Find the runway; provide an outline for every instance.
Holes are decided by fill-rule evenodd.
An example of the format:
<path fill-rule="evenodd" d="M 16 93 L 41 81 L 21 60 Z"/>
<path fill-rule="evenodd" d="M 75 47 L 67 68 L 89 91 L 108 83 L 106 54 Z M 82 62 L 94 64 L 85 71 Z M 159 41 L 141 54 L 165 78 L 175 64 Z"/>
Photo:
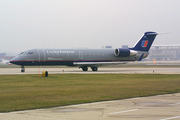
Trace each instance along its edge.
<path fill-rule="evenodd" d="M 180 74 L 180 68 L 174 68 L 169 67 L 165 68 L 160 68 L 142 67 L 135 68 L 127 67 L 129 68 L 122 67 L 124 68 L 119 67 L 119 68 L 114 67 L 108 68 L 110 67 L 106 68 L 100 67 L 98 71 L 93 71 L 90 69 L 87 71 L 83 71 L 80 69 L 76 67 L 67 67 L 61 68 L 63 67 L 57 68 L 46 68 L 42 67 L 44 68 L 26 68 L 26 71 L 23 73 L 20 72 L 21 68 L 0 68 L 0 74 L 38 74 L 43 72 L 41 71 L 48 71 L 49 74 L 62 74 L 66 73 L 81 74 L 102 74 L 106 73 L 119 74 L 124 74 L 122 73 L 128 74 L 132 74 L 136 73 L 143 74 Z"/>
<path fill-rule="evenodd" d="M 13 112 L 7 113 L 0 113 L 0 120 L 8 120 L 12 119 L 15 120 L 33 120 L 31 119 L 38 120 L 120 120 L 171 120 L 180 119 L 180 103 L 179 99 L 180 97 L 180 93 L 175 93 L 177 94 L 156 95 L 158 96 L 142 97 L 129 99 L 110 101 L 85 104 L 75 105 L 70 106 L 58 107 L 43 109 L 30 110 Z"/>

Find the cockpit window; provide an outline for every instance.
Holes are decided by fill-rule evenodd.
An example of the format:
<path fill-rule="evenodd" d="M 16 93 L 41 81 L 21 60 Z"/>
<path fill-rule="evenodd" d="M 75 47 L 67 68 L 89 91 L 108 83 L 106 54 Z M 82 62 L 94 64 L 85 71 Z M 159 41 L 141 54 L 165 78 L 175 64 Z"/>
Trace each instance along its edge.
<path fill-rule="evenodd" d="M 22 52 L 22 53 L 19 54 L 21 55 L 26 55 L 26 52 Z"/>
<path fill-rule="evenodd" d="M 33 55 L 35 53 L 31 52 L 24 52 L 20 53 L 20 55 Z"/>

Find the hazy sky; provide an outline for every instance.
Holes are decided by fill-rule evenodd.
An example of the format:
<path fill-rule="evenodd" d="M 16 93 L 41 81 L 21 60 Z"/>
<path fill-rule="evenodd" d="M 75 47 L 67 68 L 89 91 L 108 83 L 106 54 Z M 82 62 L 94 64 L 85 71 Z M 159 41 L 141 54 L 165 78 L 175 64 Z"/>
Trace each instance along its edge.
<path fill-rule="evenodd" d="M 76 48 L 80 47 L 89 48 L 100 48 L 103 46 L 110 45 L 114 48 L 120 47 L 123 45 L 133 46 L 136 42 L 146 31 L 165 32 L 170 32 L 171 34 L 158 35 L 154 43 L 155 44 L 180 44 L 180 0 L 0 0 L 0 52 L 19 52 L 33 48 Z"/>

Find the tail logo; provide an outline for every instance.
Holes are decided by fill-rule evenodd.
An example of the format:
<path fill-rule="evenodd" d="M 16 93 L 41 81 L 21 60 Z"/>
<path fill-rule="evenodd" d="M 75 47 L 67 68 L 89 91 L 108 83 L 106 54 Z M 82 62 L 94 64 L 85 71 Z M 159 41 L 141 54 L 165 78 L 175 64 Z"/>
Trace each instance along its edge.
<path fill-rule="evenodd" d="M 143 40 L 141 44 L 141 47 L 147 47 L 148 43 L 148 40 Z"/>

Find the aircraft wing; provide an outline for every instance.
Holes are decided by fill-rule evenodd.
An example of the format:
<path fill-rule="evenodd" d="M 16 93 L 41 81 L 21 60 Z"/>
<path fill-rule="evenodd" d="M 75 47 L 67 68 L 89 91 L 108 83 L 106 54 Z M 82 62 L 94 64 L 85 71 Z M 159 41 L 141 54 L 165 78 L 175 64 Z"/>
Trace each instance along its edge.
<path fill-rule="evenodd" d="M 73 64 L 77 66 L 102 66 L 111 65 L 124 64 L 128 63 L 128 61 L 120 61 L 118 62 L 74 62 Z"/>

